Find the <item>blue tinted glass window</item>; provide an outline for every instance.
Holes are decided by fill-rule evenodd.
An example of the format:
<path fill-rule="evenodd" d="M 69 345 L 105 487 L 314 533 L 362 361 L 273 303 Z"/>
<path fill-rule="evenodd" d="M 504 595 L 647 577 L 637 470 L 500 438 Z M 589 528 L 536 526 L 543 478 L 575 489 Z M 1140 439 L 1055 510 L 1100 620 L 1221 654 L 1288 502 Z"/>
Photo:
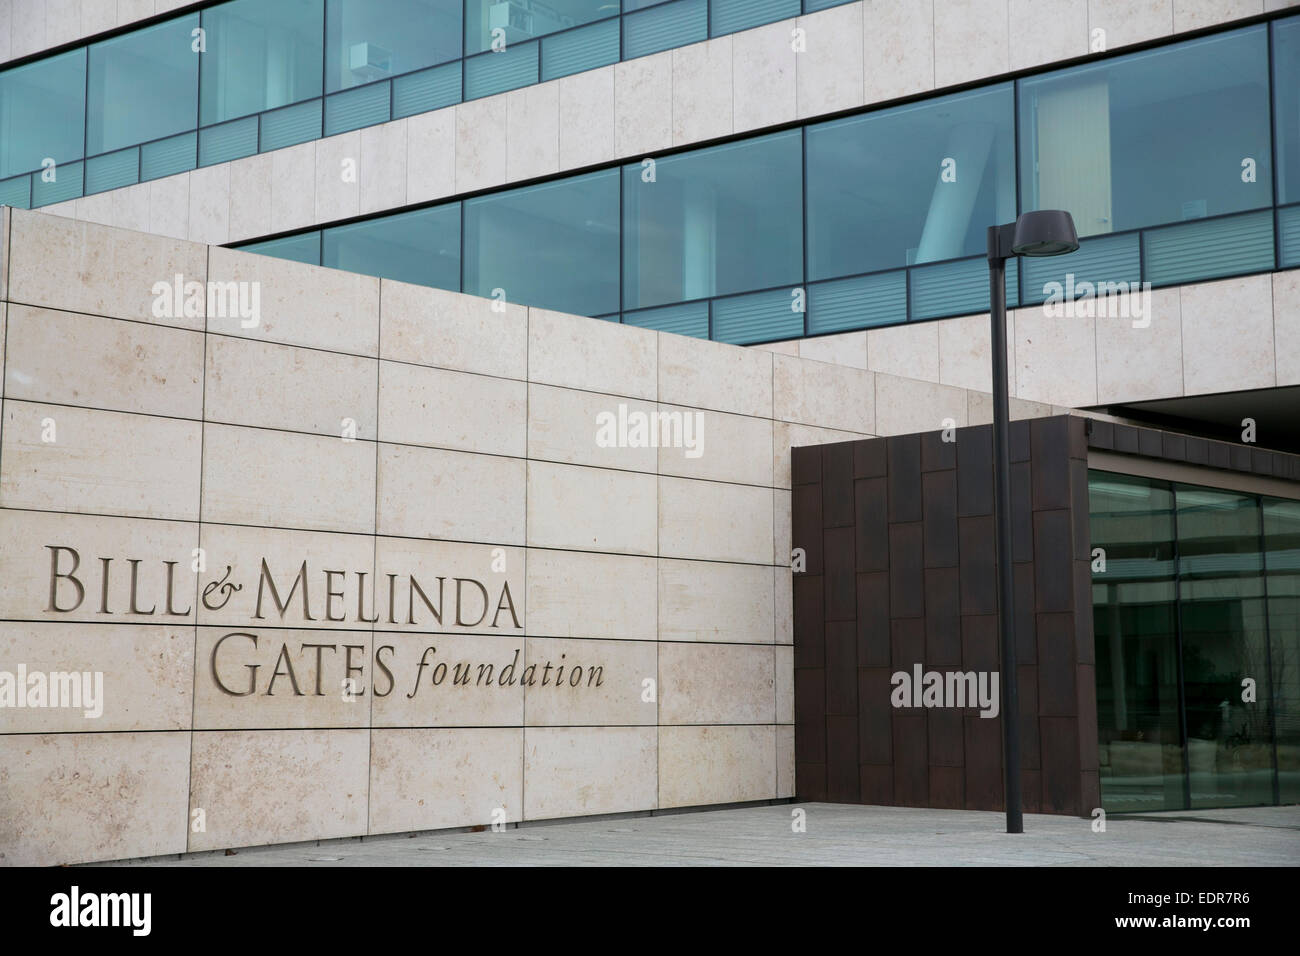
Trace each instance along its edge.
<path fill-rule="evenodd" d="M 388 121 L 390 117 L 390 82 L 378 82 L 353 90 L 346 91 L 326 97 L 324 113 L 324 135 L 328 136 Z"/>
<path fill-rule="evenodd" d="M 911 269 L 908 273 L 911 320 L 970 314 L 988 310 L 990 306 L 990 285 L 986 258 L 945 262 Z M 1018 300 L 1018 270 L 1009 262 L 1005 279 L 1005 293 L 1007 304 L 1012 307 Z"/>
<path fill-rule="evenodd" d="M 541 57 L 541 77 L 543 81 L 580 72 L 619 61 L 619 33 L 620 25 L 618 19 L 609 19 L 581 29 L 566 31 L 543 41 Z"/>
<path fill-rule="evenodd" d="M 804 313 L 795 308 L 791 290 L 778 290 L 716 300 L 712 304 L 713 339 L 734 344 L 747 344 L 793 338 L 804 334 Z"/>
<path fill-rule="evenodd" d="M 465 47 L 467 54 L 493 49 L 495 40 L 498 48 L 503 41 L 507 46 L 619 14 L 619 0 L 507 0 L 466 0 Z"/>
<path fill-rule="evenodd" d="M 500 52 L 485 53 L 469 58 L 464 64 L 465 75 L 464 82 L 466 100 L 483 97 L 537 83 L 539 72 L 539 47 L 537 43 L 513 44 Z"/>
<path fill-rule="evenodd" d="M 172 138 L 147 144 L 140 148 L 140 179 L 145 180 L 160 178 L 195 168 L 197 159 L 197 134 L 192 131 Z"/>
<path fill-rule="evenodd" d="M 1082 241 L 1078 250 L 1068 256 L 1026 257 L 1019 260 L 1025 286 L 1022 303 L 1027 304 L 1041 302 L 1053 295 L 1073 299 L 1083 296 L 1112 294 L 1107 283 L 1140 284 L 1140 233 L 1128 233 L 1116 236 L 1105 236 Z"/>
<path fill-rule="evenodd" d="M 320 266 L 321 233 L 317 230 L 309 233 L 242 246 L 241 251 L 260 254 Z"/>
<path fill-rule="evenodd" d="M 1077 67 L 1020 82 L 1021 201 L 1023 209 L 1060 208 L 1071 211 L 1081 237 L 1247 210 L 1269 205 L 1272 200 L 1266 27 L 1259 26 L 1139 53 L 1088 67 Z"/>
<path fill-rule="evenodd" d="M 199 164 L 203 166 L 229 161 L 257 153 L 258 127 L 258 117 L 247 117 L 230 123 L 205 129 L 200 132 L 199 141 Z"/>
<path fill-rule="evenodd" d="M 200 18 L 195 14 L 166 22 L 90 46 L 86 146 L 88 156 L 175 134 L 195 128 L 199 55 L 193 50 Z"/>
<path fill-rule="evenodd" d="M 1268 596 L 1267 623 L 1270 641 L 1268 660 L 1274 698 L 1274 725 L 1277 774 L 1281 804 L 1300 803 L 1300 667 L 1295 662 L 1300 659 L 1300 501 L 1263 497 L 1262 501 L 1266 580 L 1266 591 Z"/>
<path fill-rule="evenodd" d="M 1156 285 L 1183 283 L 1230 275 L 1269 270 L 1274 267 L 1273 211 L 1265 210 L 1202 222 L 1191 222 L 1142 232 L 1144 279 Z"/>
<path fill-rule="evenodd" d="M 807 195 L 809 279 L 819 279 L 897 268 L 916 263 L 950 259 L 984 252 L 987 226 L 1015 219 L 1013 113 L 1013 90 L 1010 84 L 807 127 Z"/>
<path fill-rule="evenodd" d="M 1280 258 L 1279 267 L 1286 268 L 1300 265 L 1300 207 L 1293 207 L 1278 209 L 1277 214 L 1278 245 Z"/>
<path fill-rule="evenodd" d="M 709 338 L 709 303 L 704 301 L 627 313 L 622 316 L 624 324 L 647 328 L 700 338 Z"/>
<path fill-rule="evenodd" d="M 1276 22 L 1273 27 L 1274 94 L 1276 115 L 1276 150 L 1278 193 L 1277 202 L 1282 203 L 1300 202 L 1300 17 Z"/>
<path fill-rule="evenodd" d="M 458 291 L 460 283 L 460 209 L 457 203 L 324 230 L 322 238 L 321 264 L 328 267 L 411 283 Z"/>
<path fill-rule="evenodd" d="M 459 102 L 461 98 L 462 73 L 461 64 L 457 62 L 395 79 L 392 84 L 392 108 L 394 119 L 434 110 Z"/>
<path fill-rule="evenodd" d="M 799 0 L 711 0 L 711 31 L 713 36 L 719 36 L 784 19 L 798 16 L 801 12 Z"/>
<path fill-rule="evenodd" d="M 410 72 L 458 57 L 461 52 L 461 0 L 327 0 L 326 43 L 326 92 L 332 92 Z"/>
<path fill-rule="evenodd" d="M 80 49 L 0 73 L 0 178 L 39 169 L 47 158 L 59 163 L 81 158 L 83 147 L 86 50 Z"/>
<path fill-rule="evenodd" d="M 624 305 L 630 309 L 798 283 L 802 269 L 801 134 L 796 130 L 657 160 L 651 168 L 640 163 L 624 166 Z"/>
<path fill-rule="evenodd" d="M 85 188 L 88 193 L 95 193 L 137 183 L 140 169 L 140 155 L 137 147 L 101 155 L 87 161 L 85 165 Z"/>
<path fill-rule="evenodd" d="M 495 289 L 502 289 L 508 301 L 589 316 L 618 311 L 619 183 L 617 170 L 609 170 L 465 201 L 464 206 L 464 292 L 490 297 Z"/>
<path fill-rule="evenodd" d="M 211 124 L 321 96 L 324 16 L 323 0 L 236 0 L 203 11 L 203 25 L 206 35 L 206 50 L 202 57 L 202 125 Z"/>
<path fill-rule="evenodd" d="M 30 201 L 33 208 L 65 201 L 83 195 L 84 162 L 63 163 L 58 167 L 54 178 L 48 179 L 40 173 L 31 174 L 28 178 L 31 183 L 31 192 Z"/>
<path fill-rule="evenodd" d="M 808 290 L 808 331 L 815 334 L 905 322 L 907 318 L 907 270 L 896 271 L 846 279 L 812 285 Z"/>
<path fill-rule="evenodd" d="M 645 11 L 623 17 L 623 58 L 630 59 L 703 40 L 707 37 L 708 17 L 707 0 L 675 0 L 670 3 L 663 3 L 650 6 L 643 1 L 639 6 L 649 6 Z"/>
<path fill-rule="evenodd" d="M 318 99 L 261 114 L 258 118 L 260 125 L 259 140 L 260 150 L 266 152 L 322 137 L 322 102 Z"/>
<path fill-rule="evenodd" d="M 25 175 L 5 180 L 0 182 L 0 205 L 6 205 L 17 208 L 29 208 L 31 200 L 31 175 Z"/>

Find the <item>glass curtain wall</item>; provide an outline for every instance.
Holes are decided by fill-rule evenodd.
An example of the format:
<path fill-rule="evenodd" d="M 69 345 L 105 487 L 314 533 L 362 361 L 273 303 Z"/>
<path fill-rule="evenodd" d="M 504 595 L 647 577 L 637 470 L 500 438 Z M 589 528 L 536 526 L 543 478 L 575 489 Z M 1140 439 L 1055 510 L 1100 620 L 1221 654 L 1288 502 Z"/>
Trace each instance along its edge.
<path fill-rule="evenodd" d="M 1300 686 L 1295 659 L 1300 588 L 1300 502 L 1092 470 L 1089 475 L 1092 546 L 1103 550 L 1104 568 L 1093 567 L 1093 595 L 1100 767 L 1103 807 L 1119 811 L 1262 805 L 1295 798 L 1297 779 L 1297 721 Z"/>
<path fill-rule="evenodd" d="M 361 222 L 324 231 L 321 237 L 321 264 L 329 267 L 417 284 L 453 290 L 459 289 L 461 264 L 460 251 L 461 224 L 459 205 L 412 211 L 381 225 L 374 222 Z"/>
<path fill-rule="evenodd" d="M 1142 810 L 1183 805 L 1183 774 L 1180 719 L 1174 508 L 1173 491 L 1165 484 L 1138 477 L 1092 472 L 1089 479 L 1091 547 L 1104 549 L 1106 571 L 1092 576 L 1100 778 L 1104 806 L 1111 810 Z"/>
<path fill-rule="evenodd" d="M 819 280 L 985 253 L 987 226 L 1016 218 L 1013 85 L 1002 86 L 812 126 L 807 131 L 808 279 Z"/>
<path fill-rule="evenodd" d="M 601 285 L 593 276 L 540 268 L 550 246 L 520 247 L 509 260 L 476 251 L 482 240 L 466 234 L 465 292 L 483 288 L 482 269 L 496 275 L 490 288 L 513 286 L 534 297 L 527 304 L 556 309 L 571 301 L 600 302 L 602 311 L 586 313 L 740 344 L 977 312 L 988 305 L 984 252 L 988 224 L 1013 220 L 1018 208 L 1053 206 L 1071 209 L 1085 241 L 1070 259 L 1024 260 L 1008 272 L 1007 297 L 1012 306 L 1041 302 L 1053 282 L 1081 289 L 1114 282 L 1179 282 L 1275 269 L 1267 26 L 1260 25 L 1008 83 L 622 166 L 621 217 L 593 216 L 594 227 L 569 218 L 568 230 L 613 228 L 608 249 L 621 242 L 621 270 L 601 280 L 620 284 L 615 296 L 574 297 L 576 284 Z M 484 211 L 522 202 L 527 190 L 513 191 L 470 201 Z M 590 268 L 608 260 L 608 250 L 594 242 Z M 1229 135 L 1204 136 L 1206 115 Z M 570 176 L 531 189 L 564 191 Z M 577 235 L 566 231 L 563 245 L 584 247 Z M 1288 35 L 1278 23 L 1278 50 Z"/>
<path fill-rule="evenodd" d="M 1069 261 L 1034 263 L 1025 268 L 1028 301 L 1042 301 L 1045 283 L 1062 281 L 1067 270 L 1083 281 L 1146 281 L 1159 285 L 1272 269 L 1275 264 L 1268 27 L 1260 25 L 1022 80 L 1019 87 L 1020 196 L 1022 209 L 1060 208 L 1071 211 L 1083 246 Z"/>
<path fill-rule="evenodd" d="M 327 0 L 325 57 L 326 61 L 326 92 L 331 93 L 389 77 L 408 73 L 461 56 L 461 0 Z"/>
<path fill-rule="evenodd" d="M 1283 804 L 1300 802 L 1300 502 L 1266 497 L 1263 501 L 1264 561 L 1266 585 L 1270 664 L 1273 696 L 1279 802 Z"/>
<path fill-rule="evenodd" d="M 554 33 L 610 17 L 617 17 L 621 12 L 619 0 L 467 0 L 465 7 L 465 49 L 467 54 L 493 50 L 495 40 L 498 50 L 508 49 L 510 45 L 524 43 Z"/>
<path fill-rule="evenodd" d="M 633 309 L 706 298 L 785 284 L 798 285 L 802 272 L 801 134 L 797 130 L 623 167 L 624 308 Z"/>
<path fill-rule="evenodd" d="M 200 57 L 195 47 L 199 16 L 194 14 L 88 46 L 88 80 L 86 92 L 86 155 L 105 153 L 194 129 L 197 109 L 197 81 Z"/>
<path fill-rule="evenodd" d="M 1022 81 L 1020 99 L 1021 196 L 1024 209 L 1059 208 L 1071 210 L 1080 237 L 1264 208 L 1272 204 L 1267 27 L 1259 26 L 1127 56 L 1093 66 L 1075 67 Z"/>
<path fill-rule="evenodd" d="M 1173 486 L 1177 504 L 1178 565 L 1190 802 L 1192 808 L 1272 803 L 1272 748 L 1269 652 L 1263 570 L 1261 510 L 1257 496 L 1179 484 Z M 1242 684 L 1254 681 L 1253 694 Z"/>
<path fill-rule="evenodd" d="M 237 0 L 203 11 L 206 49 L 202 58 L 202 99 L 201 122 L 205 126 L 302 101 L 320 95 L 322 82 L 323 0 L 277 0 L 273 4 L 258 0 Z"/>
<path fill-rule="evenodd" d="M 460 202 L 428 220 L 460 224 L 459 256 L 413 266 L 407 256 L 344 255 L 333 260 L 460 289 L 514 288 L 514 301 L 605 316 L 746 343 L 972 313 L 988 308 L 983 235 L 988 224 L 1013 220 L 1018 208 L 1063 207 L 1072 210 L 1084 244 L 1068 259 L 1022 260 L 1008 271 L 1008 304 L 1030 306 L 1073 273 L 1079 290 L 1114 281 L 1176 284 L 1300 264 L 1300 18 L 1292 17 L 915 103 L 668 156 Z M 520 55 L 541 63 L 539 77 L 585 69 L 587 52 L 615 40 L 615 55 L 630 56 L 618 18 L 663 18 L 696 4 L 715 35 L 793 9 L 789 4 L 626 0 L 234 0 L 0 73 L 0 203 L 40 206 L 434 109 L 502 82 Z M 405 212 L 345 228 L 372 245 L 390 228 L 394 248 L 421 249 Z M 512 255 L 499 255 L 481 238 L 507 219 L 532 236 L 537 222 L 557 223 L 557 243 L 520 244 L 501 234 Z M 328 229 L 256 247 L 299 255 L 332 248 Z M 581 250 L 583 268 L 554 259 L 560 249 Z M 490 53 L 494 29 L 510 53 Z M 572 211 L 553 207 L 560 195 L 573 197 Z"/>
<path fill-rule="evenodd" d="M 37 169 L 48 168 L 48 161 L 58 164 L 82 159 L 83 153 L 86 51 L 80 49 L 0 73 L 0 179 Z"/>
<path fill-rule="evenodd" d="M 519 303 L 590 316 L 604 315 L 618 310 L 619 180 L 617 169 L 470 200 L 463 203 L 464 229 L 463 290 L 467 293 Z"/>

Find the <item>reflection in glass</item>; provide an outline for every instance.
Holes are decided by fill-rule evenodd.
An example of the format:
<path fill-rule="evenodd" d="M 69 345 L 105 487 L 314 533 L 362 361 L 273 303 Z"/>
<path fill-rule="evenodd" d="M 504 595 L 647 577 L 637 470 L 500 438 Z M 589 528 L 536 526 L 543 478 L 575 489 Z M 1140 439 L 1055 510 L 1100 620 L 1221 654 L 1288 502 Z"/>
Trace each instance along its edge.
<path fill-rule="evenodd" d="M 1285 804 L 1300 802 L 1300 501 L 1264 497 L 1262 501 L 1270 644 L 1271 690 L 1273 698 L 1279 802 Z"/>
<path fill-rule="evenodd" d="M 624 306 L 630 309 L 800 283 L 802 258 L 801 171 L 800 133 L 796 130 L 657 160 L 652 170 L 639 163 L 624 166 Z"/>
<path fill-rule="evenodd" d="M 1264 804 L 1272 802 L 1272 738 L 1269 716 L 1267 623 L 1260 546 L 1260 511 L 1257 499 L 1248 494 L 1176 484 L 1178 560 L 1188 756 L 1192 808 Z M 1255 682 L 1255 701 L 1243 700 L 1243 680 Z"/>
<path fill-rule="evenodd" d="M 1071 211 L 1080 237 L 1267 207 L 1272 202 L 1267 30 L 1257 26 L 1020 81 L 1021 208 L 1059 208 Z"/>
<path fill-rule="evenodd" d="M 400 214 L 379 222 L 363 222 L 325 230 L 322 237 L 321 264 L 328 267 L 405 282 L 458 291 L 460 282 L 460 207 L 456 202 L 446 205 Z"/>
<path fill-rule="evenodd" d="M 86 51 L 79 49 L 0 73 L 0 179 L 40 169 L 47 158 L 59 163 L 80 159 L 83 154 L 85 75 Z"/>
<path fill-rule="evenodd" d="M 495 39 L 498 49 L 503 42 L 505 47 L 583 24 L 618 15 L 620 11 L 619 0 L 466 0 L 465 34 L 467 54 L 493 49 Z"/>
<path fill-rule="evenodd" d="M 1177 643 L 1177 594 L 1174 576 L 1174 498 L 1166 484 L 1142 478 L 1093 471 L 1089 475 L 1091 547 L 1105 549 L 1106 570 L 1092 574 L 1100 782 L 1104 808 L 1111 810 L 1149 810 L 1183 807 L 1183 763 L 1180 735 Z"/>
<path fill-rule="evenodd" d="M 809 279 L 821 279 L 985 253 L 987 226 L 1015 219 L 1014 111 L 1012 86 L 1005 84 L 994 88 L 810 126 L 807 131 L 808 180 Z"/>
<path fill-rule="evenodd" d="M 200 21 L 195 13 L 89 46 L 86 155 L 111 151 L 195 128 L 198 62 L 199 56 L 192 48 Z"/>
<path fill-rule="evenodd" d="M 202 100 L 201 125 L 207 125 L 321 96 L 324 10 L 322 0 L 236 0 L 203 11 L 203 25 L 206 35 L 206 50 L 202 56 Z"/>
<path fill-rule="evenodd" d="M 464 292 L 485 297 L 501 297 L 493 291 L 501 289 L 507 301 L 588 316 L 618 312 L 619 187 L 617 170 L 609 170 L 465 201 L 464 206 Z"/>
<path fill-rule="evenodd" d="M 332 92 L 406 73 L 456 58 L 460 55 L 462 0 L 328 0 L 326 28 L 326 92 Z"/>

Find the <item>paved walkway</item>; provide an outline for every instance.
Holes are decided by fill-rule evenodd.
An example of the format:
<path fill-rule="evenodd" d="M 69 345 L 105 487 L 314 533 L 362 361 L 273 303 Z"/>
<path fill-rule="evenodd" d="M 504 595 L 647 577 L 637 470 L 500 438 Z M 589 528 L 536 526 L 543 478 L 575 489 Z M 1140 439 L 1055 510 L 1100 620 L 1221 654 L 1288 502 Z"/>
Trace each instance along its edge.
<path fill-rule="evenodd" d="M 1093 833 L 1090 820 L 1027 814 L 1024 835 L 1008 836 L 1000 813 L 816 804 L 751 807 L 644 817 L 628 816 L 511 828 L 501 832 L 448 832 L 329 841 L 258 848 L 132 861 L 132 865 L 233 866 L 475 866 L 619 865 L 623 866 L 974 865 L 1109 866 L 1300 865 L 1300 806 L 1110 816 L 1105 833 Z M 805 810 L 806 833 L 792 832 L 792 811 Z"/>

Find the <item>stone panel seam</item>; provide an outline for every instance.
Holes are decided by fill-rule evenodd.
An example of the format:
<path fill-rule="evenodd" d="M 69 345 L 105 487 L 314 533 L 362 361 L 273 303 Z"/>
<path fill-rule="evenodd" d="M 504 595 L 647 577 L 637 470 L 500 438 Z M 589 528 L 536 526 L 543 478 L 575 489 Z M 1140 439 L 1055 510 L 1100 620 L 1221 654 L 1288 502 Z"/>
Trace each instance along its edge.
<path fill-rule="evenodd" d="M 548 545 L 521 545 L 495 540 L 482 540 L 438 538 L 433 540 L 453 544 L 489 545 L 517 548 L 534 548 L 541 550 L 597 556 L 617 556 L 655 560 L 654 554 L 619 551 L 604 551 Z M 198 525 L 197 519 L 169 518 L 145 515 L 121 515 L 87 511 L 58 511 L 46 508 L 6 507 L 0 511 L 20 513 L 116 518 L 138 521 L 157 521 L 175 524 Z M 236 522 L 226 522 L 207 520 L 204 524 L 215 527 L 248 529 L 290 533 L 343 535 L 369 537 L 372 532 L 283 526 L 254 525 Z M 750 561 L 722 558 L 667 555 L 668 560 L 730 565 L 759 568 L 774 567 L 769 561 Z M 424 536 L 385 534 L 379 536 L 397 541 L 426 541 L 431 539 Z"/>
<path fill-rule="evenodd" d="M 195 731 L 198 689 L 199 662 L 198 658 L 199 584 L 199 575 L 195 573 L 194 590 L 194 611 L 191 692 L 191 716 L 189 732 L 189 752 L 185 818 L 186 852 L 191 852 L 191 837 L 190 812 L 193 799 L 193 774 L 195 759 Z M 195 527 L 196 544 L 204 558 L 202 529 L 206 440 L 206 376 L 208 340 L 207 331 L 209 323 L 205 299 L 203 330 L 203 351 L 201 371 L 199 485 Z M 211 246 L 206 246 L 204 252 L 204 278 L 205 285 L 210 274 Z"/>
<path fill-rule="evenodd" d="M 1277 329 L 1278 317 L 1275 286 L 1276 282 L 1271 274 L 1269 280 L 1270 314 L 1272 319 L 1270 326 L 1272 334 L 1272 347 L 1274 358 L 1273 388 L 1281 387 L 1280 369 L 1277 342 Z M 1181 306 L 1180 308 L 1180 341 L 1181 339 Z"/>
<path fill-rule="evenodd" d="M 663 642 L 662 623 L 659 615 L 663 589 L 661 537 L 663 498 L 662 491 L 662 466 L 660 458 L 656 453 L 656 470 L 655 493 L 656 497 L 655 560 L 655 638 L 655 758 L 654 807 L 659 808 L 661 801 L 661 745 L 659 728 L 662 722 L 661 705 L 662 695 L 660 654 Z M 663 336 L 657 333 L 654 337 L 655 361 L 655 373 L 654 377 L 656 404 L 661 396 L 659 386 L 661 371 L 660 346 Z M 670 83 L 673 70 L 670 70 Z"/>
<path fill-rule="evenodd" d="M 523 520 L 525 547 L 524 555 L 530 545 L 529 522 L 530 488 L 533 462 L 529 438 L 531 427 L 531 393 L 532 379 L 531 356 L 531 311 L 526 307 L 523 311 L 525 360 L 524 369 L 525 383 L 525 431 L 524 516 Z M 527 690 L 521 687 L 520 768 L 520 796 L 519 819 L 521 824 L 526 818 L 527 740 Z M 524 593 L 525 609 L 523 645 L 523 662 L 526 673 L 528 661 L 529 635 L 529 613 L 527 563 L 525 558 L 524 578 Z"/>
<path fill-rule="evenodd" d="M 354 441 L 394 447 L 444 452 L 513 461 L 531 462 L 633 475 L 654 476 L 757 489 L 773 489 L 774 485 L 759 482 L 681 474 L 659 470 L 643 471 L 637 469 L 522 455 L 515 455 L 443 445 L 358 437 Z M 318 439 L 333 438 L 333 433 L 219 420 L 92 405 L 81 405 L 68 402 L 10 395 L 5 397 L 10 401 L 28 405 L 58 407 L 114 415 L 122 415 L 239 429 Z M 168 520 L 188 520 L 182 518 Z"/>
<path fill-rule="evenodd" d="M 381 411 L 381 398 L 382 348 L 384 283 L 381 279 L 377 294 L 377 312 L 375 394 L 375 418 L 374 425 L 375 443 L 374 466 L 374 511 L 372 545 L 372 609 L 377 609 L 377 582 L 379 574 L 378 553 L 378 519 L 380 507 L 380 452 L 379 431 Z M 371 671 L 371 691 L 368 697 L 367 744 L 367 784 L 364 827 L 367 834 L 373 833 L 373 814 L 372 810 L 374 762 L 373 738 L 374 734 L 374 675 Z M 376 621 L 370 624 L 372 662 L 376 660 L 378 627 Z M 364 600 L 364 593 L 358 599 Z"/>
<path fill-rule="evenodd" d="M 1180 379 L 1180 396 L 1187 396 L 1186 380 L 1187 349 L 1184 318 L 1185 312 L 1183 301 L 1183 292 L 1186 287 L 1179 285 L 1177 295 L 1179 314 L 1180 359 L 1179 363 Z"/>

